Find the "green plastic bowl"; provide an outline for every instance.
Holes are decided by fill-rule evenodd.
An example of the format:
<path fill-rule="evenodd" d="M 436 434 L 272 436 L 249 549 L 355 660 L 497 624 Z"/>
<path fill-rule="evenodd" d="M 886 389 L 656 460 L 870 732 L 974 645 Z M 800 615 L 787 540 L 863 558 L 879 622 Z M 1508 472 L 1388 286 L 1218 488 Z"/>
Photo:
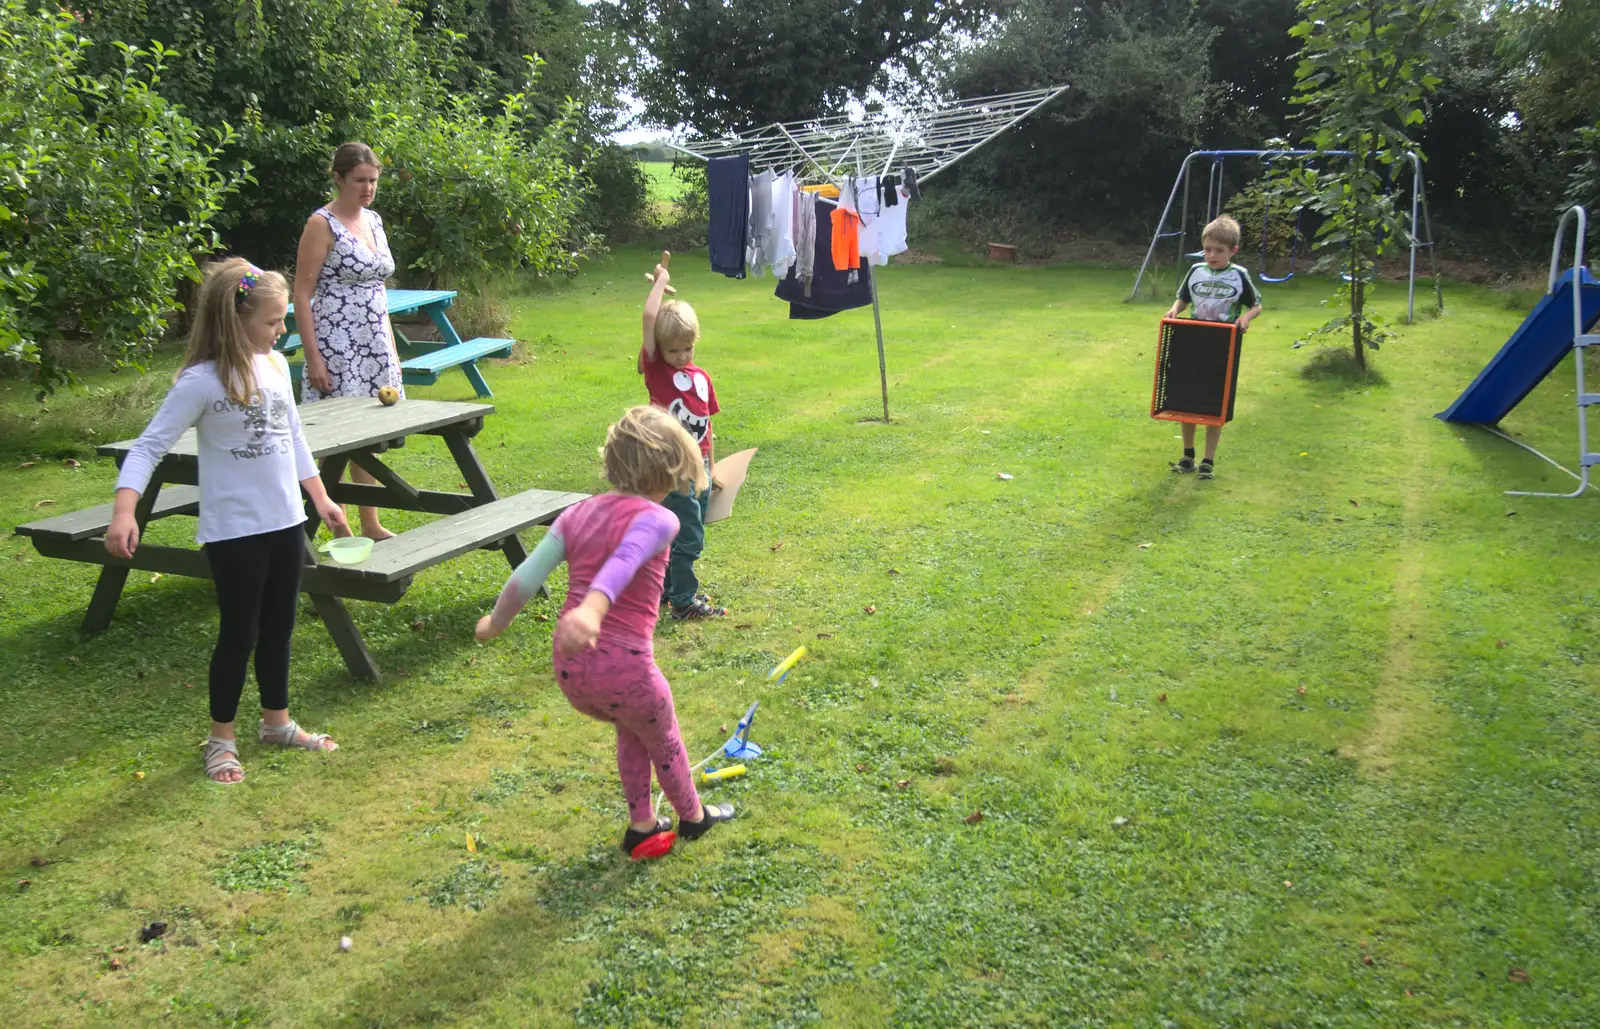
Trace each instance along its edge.
<path fill-rule="evenodd" d="M 321 551 L 330 555 L 335 562 L 342 564 L 358 564 L 369 557 L 375 541 L 369 538 L 358 536 L 351 536 L 332 539 L 320 547 Z"/>

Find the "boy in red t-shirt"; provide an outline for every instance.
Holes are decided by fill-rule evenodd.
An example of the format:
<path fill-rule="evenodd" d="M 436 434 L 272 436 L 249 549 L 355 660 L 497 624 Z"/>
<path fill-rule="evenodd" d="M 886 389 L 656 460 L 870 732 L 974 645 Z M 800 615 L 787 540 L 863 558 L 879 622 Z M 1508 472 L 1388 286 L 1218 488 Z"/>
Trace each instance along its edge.
<path fill-rule="evenodd" d="M 709 375 L 692 361 L 700 327 L 695 313 L 687 303 L 661 300 L 671 278 L 664 263 L 655 267 L 654 282 L 643 311 L 643 341 L 638 360 L 638 371 L 643 375 L 651 404 L 672 414 L 699 444 L 710 483 L 714 450 L 710 418 L 720 410 Z M 703 551 L 709 489 L 696 492 L 692 484 L 684 487 L 688 493 L 670 492 L 661 503 L 678 517 L 680 528 L 671 548 L 662 601 L 670 605 L 674 620 L 691 620 L 726 616 L 727 609 L 711 605 L 709 597 L 701 593 L 693 565 Z"/>

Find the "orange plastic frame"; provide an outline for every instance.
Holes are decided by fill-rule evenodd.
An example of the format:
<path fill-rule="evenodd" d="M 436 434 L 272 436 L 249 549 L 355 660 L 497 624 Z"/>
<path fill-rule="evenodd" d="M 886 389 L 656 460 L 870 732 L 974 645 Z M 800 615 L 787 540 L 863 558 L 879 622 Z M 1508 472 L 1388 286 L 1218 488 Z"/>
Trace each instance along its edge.
<path fill-rule="evenodd" d="M 1157 346 L 1152 388 L 1151 417 L 1155 419 L 1209 426 L 1222 426 L 1226 423 L 1234 389 L 1234 368 L 1238 358 L 1238 327 L 1236 323 L 1203 321 L 1196 319 L 1171 319 L 1163 318 L 1158 326 Z M 1169 410 L 1158 410 L 1157 406 L 1159 394 L 1164 341 L 1164 327 L 1169 324 L 1199 324 L 1224 327 L 1230 330 L 1228 363 L 1225 372 L 1221 414 L 1214 416 L 1187 413 Z"/>

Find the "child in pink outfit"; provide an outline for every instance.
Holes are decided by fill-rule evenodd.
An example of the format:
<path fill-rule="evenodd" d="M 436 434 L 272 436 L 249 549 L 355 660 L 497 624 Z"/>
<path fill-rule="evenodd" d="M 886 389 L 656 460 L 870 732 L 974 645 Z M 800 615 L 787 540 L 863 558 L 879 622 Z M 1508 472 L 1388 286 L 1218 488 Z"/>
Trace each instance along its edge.
<path fill-rule="evenodd" d="M 668 492 L 688 483 L 707 488 L 699 448 L 674 417 L 656 408 L 632 408 L 609 432 L 603 449 L 606 477 L 616 489 L 567 509 L 506 584 L 492 613 L 479 620 L 476 636 L 485 641 L 501 633 L 563 558 L 569 565 L 569 592 L 554 634 L 553 663 L 559 687 L 576 710 L 616 726 L 618 767 L 631 820 L 621 846 L 629 853 L 651 837 L 672 829 L 671 820 L 654 816 L 650 796 L 652 766 L 679 818 L 677 836 L 692 840 L 735 814 L 731 805 L 703 805 L 693 785 L 687 753 L 680 737 L 670 687 L 654 661 L 652 641 L 670 546 L 678 530 L 678 518 L 659 503 Z"/>

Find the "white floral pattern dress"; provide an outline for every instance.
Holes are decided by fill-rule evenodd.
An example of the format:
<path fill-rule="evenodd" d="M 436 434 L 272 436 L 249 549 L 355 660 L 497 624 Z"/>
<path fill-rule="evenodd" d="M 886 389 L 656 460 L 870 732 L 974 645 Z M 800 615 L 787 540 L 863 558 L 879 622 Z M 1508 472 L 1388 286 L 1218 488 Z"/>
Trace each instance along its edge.
<path fill-rule="evenodd" d="M 400 369 L 395 362 L 386 328 L 387 314 L 385 280 L 396 270 L 379 215 L 365 208 L 361 216 L 370 230 L 377 249 L 369 248 L 325 206 L 314 213 L 326 217 L 335 240 L 321 268 L 312 301 L 316 345 L 330 375 L 330 390 L 325 393 L 315 388 L 307 377 L 302 386 L 302 401 L 309 402 L 339 396 L 374 397 L 381 386 L 394 386 L 404 395 Z"/>

